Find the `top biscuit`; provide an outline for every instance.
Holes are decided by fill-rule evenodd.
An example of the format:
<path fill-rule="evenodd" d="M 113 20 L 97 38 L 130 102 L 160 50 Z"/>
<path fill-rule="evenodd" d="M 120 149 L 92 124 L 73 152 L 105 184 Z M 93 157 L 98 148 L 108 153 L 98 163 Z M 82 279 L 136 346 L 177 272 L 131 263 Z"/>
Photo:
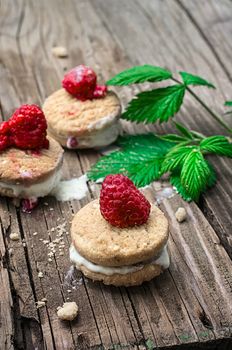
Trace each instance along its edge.
<path fill-rule="evenodd" d="M 71 136 L 76 137 L 96 131 L 112 123 L 120 115 L 121 107 L 118 97 L 112 92 L 108 92 L 104 98 L 82 101 L 79 100 L 70 94 L 64 89 L 60 89 L 48 97 L 45 101 L 43 106 L 43 110 L 48 123 L 48 128 L 51 132 L 61 136 Z"/>
<path fill-rule="evenodd" d="M 41 181 L 45 179 L 53 173 L 57 168 L 61 166 L 62 162 L 63 149 L 61 147 L 54 139 L 48 137 L 49 141 L 49 149 L 41 149 L 38 154 L 37 154 L 31 150 L 23 150 L 12 147 L 0 152 L 0 181 L 10 184 L 20 184 L 27 185 L 34 184 Z"/>
<path fill-rule="evenodd" d="M 71 229 L 72 241 L 75 247 L 80 254 L 88 260 L 99 265 L 108 266 L 115 266 L 130 265 L 151 259 L 159 253 L 166 243 L 168 238 L 168 222 L 164 215 L 159 208 L 153 206 L 147 222 L 143 225 L 122 229 L 111 225 L 101 216 L 98 200 L 94 200 L 81 209 L 75 216 L 73 220 Z"/>

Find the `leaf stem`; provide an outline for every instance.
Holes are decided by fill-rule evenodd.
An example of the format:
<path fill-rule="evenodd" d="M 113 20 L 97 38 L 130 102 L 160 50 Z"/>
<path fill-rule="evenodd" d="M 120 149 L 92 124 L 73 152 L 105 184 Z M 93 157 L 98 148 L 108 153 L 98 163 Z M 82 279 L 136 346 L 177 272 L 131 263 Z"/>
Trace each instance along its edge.
<path fill-rule="evenodd" d="M 232 134 L 232 130 L 222 119 L 222 118 L 218 115 L 209 107 L 187 86 L 186 85 L 186 90 L 195 98 L 216 121 L 230 133 Z M 174 78 L 171 79 L 179 84 L 183 84 L 180 81 Z"/>

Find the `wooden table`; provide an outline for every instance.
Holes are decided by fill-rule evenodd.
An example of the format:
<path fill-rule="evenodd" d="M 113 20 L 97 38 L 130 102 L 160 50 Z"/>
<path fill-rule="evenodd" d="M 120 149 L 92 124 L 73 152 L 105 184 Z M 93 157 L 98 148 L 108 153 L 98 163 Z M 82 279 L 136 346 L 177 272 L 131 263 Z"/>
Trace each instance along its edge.
<path fill-rule="evenodd" d="M 42 200 L 38 208 L 30 215 L 21 213 L 10 200 L 1 197 L 0 210 L 1 222 L 0 243 L 0 349 L 124 349 L 200 349 L 232 349 L 232 303 L 232 236 L 231 228 L 232 206 L 232 160 L 213 157 L 213 163 L 218 173 L 219 180 L 216 186 L 203 197 L 199 205 L 186 203 L 177 195 L 162 202 L 161 206 L 170 220 L 170 237 L 169 248 L 172 258 L 171 266 L 162 276 L 137 288 L 117 288 L 104 286 L 85 279 L 76 271 L 71 279 L 68 252 L 71 237 L 64 233 L 65 255 L 56 254 L 51 263 L 48 262 L 48 250 L 43 240 L 54 240 L 60 230 L 69 231 L 70 222 L 74 213 L 99 193 L 99 187 L 90 186 L 88 195 L 82 200 L 62 203 L 51 197 Z M 142 0 L 39 0 L 6 0 L 1 2 L 0 49 L 0 86 L 1 118 L 7 118 L 21 103 L 37 103 L 41 105 L 48 95 L 60 87 L 60 82 L 65 71 L 73 66 L 84 63 L 94 67 L 102 82 L 125 68 L 146 63 L 164 66 L 173 71 L 183 70 L 201 75 L 218 86 L 216 91 L 199 88 L 195 89 L 207 103 L 215 108 L 219 113 L 223 113 L 223 104 L 226 99 L 232 99 L 232 40 L 232 2 L 228 0 Z M 223 132 L 211 118 L 191 97 L 187 96 L 184 106 L 176 118 L 190 127 L 210 135 Z M 76 177 L 86 172 L 99 156 L 97 151 L 65 152 L 64 178 Z M 71 323 L 60 322 L 55 310 L 67 300 L 76 301 L 80 309 L 78 319 Z M 178 206 L 185 206 L 189 219 L 180 225 L 173 215 Z M 124 105 L 139 88 L 116 89 Z M 69 56 L 63 60 L 52 55 L 52 46 L 66 46 Z M 157 132 L 172 131 L 170 123 L 155 126 L 151 129 Z M 154 202 L 155 190 L 163 184 L 155 182 L 152 189 L 147 189 L 146 194 Z M 19 241 L 9 240 L 9 234 L 17 231 L 21 237 Z M 36 309 L 36 301 L 47 299 L 46 306 Z M 135 127 L 124 122 L 124 127 L 130 131 L 136 131 Z M 38 271 L 43 271 L 44 278 L 38 278 Z"/>

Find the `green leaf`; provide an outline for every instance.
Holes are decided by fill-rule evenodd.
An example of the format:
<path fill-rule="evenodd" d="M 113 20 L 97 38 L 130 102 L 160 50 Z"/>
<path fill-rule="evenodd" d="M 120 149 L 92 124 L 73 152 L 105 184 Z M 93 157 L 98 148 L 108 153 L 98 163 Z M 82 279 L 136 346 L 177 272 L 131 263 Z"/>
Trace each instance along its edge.
<path fill-rule="evenodd" d="M 178 131 L 184 136 L 188 139 L 192 140 L 193 138 L 192 134 L 188 129 L 183 126 L 185 125 L 175 122 L 174 123 Z"/>
<path fill-rule="evenodd" d="M 179 135 L 173 134 L 168 134 L 160 136 L 161 139 L 172 142 L 176 143 L 183 142 L 187 141 L 187 138 Z"/>
<path fill-rule="evenodd" d="M 101 158 L 90 171 L 87 176 L 91 179 L 95 181 L 106 176 L 110 174 L 116 174 L 121 173 L 127 176 L 138 186 L 143 186 L 147 185 L 156 179 L 160 177 L 160 170 L 161 164 L 163 160 L 162 156 L 158 156 L 157 154 L 151 155 L 142 153 L 138 150 L 136 151 L 126 150 L 124 151 L 118 151 L 114 152 L 107 156 Z"/>
<path fill-rule="evenodd" d="M 186 72 L 179 72 L 182 78 L 185 85 L 199 85 L 206 86 L 210 88 L 215 88 L 215 86 L 211 83 L 200 77 Z"/>
<path fill-rule="evenodd" d="M 147 133 L 149 134 L 131 135 L 126 135 L 118 138 L 117 143 L 118 145 L 124 149 L 128 148 L 132 149 L 134 148 L 145 149 L 145 153 L 147 151 L 159 153 L 166 154 L 169 149 L 175 145 L 173 142 L 166 141 L 152 133 Z"/>
<path fill-rule="evenodd" d="M 104 177 L 109 174 L 114 174 L 121 173 L 128 176 L 139 187 L 147 185 L 161 176 L 160 169 L 165 155 L 174 144 L 160 139 L 151 133 L 147 135 L 128 136 L 119 138 L 119 144 L 124 147 L 122 150 L 114 152 L 101 158 L 91 169 L 88 173 L 88 177 L 92 180 L 96 181 L 97 180 Z"/>
<path fill-rule="evenodd" d="M 212 176 L 212 167 L 210 167 L 208 163 L 204 158 L 200 151 L 201 150 L 193 149 L 185 159 L 181 172 L 181 183 L 185 190 L 193 200 L 198 201 L 200 194 L 206 190 L 209 178 Z"/>
<path fill-rule="evenodd" d="M 178 112 L 182 104 L 185 92 L 185 87 L 182 83 L 164 88 L 160 88 L 150 91 L 143 92 L 139 94 L 133 99 L 130 102 L 128 106 L 126 111 L 122 114 L 122 118 L 128 120 L 137 122 L 152 123 L 156 122 L 158 120 L 162 122 L 168 121 L 168 119 Z"/>
<path fill-rule="evenodd" d="M 197 149 L 197 147 L 195 146 L 183 146 L 177 145 L 170 150 L 165 157 L 165 158 L 162 165 L 162 173 L 166 173 L 166 172 L 174 170 L 182 167 L 187 156 L 195 149 Z"/>
<path fill-rule="evenodd" d="M 181 182 L 180 175 L 180 171 L 176 170 L 174 170 L 171 175 L 170 178 L 170 182 L 175 188 L 177 192 L 181 195 L 184 200 L 189 202 L 189 201 L 193 200 L 189 194 L 183 186 Z M 211 170 L 211 174 L 209 178 L 208 179 L 207 188 L 209 188 L 215 185 L 216 181 L 216 175 L 214 170 L 211 164 L 208 163 L 209 166 Z"/>
<path fill-rule="evenodd" d="M 227 106 L 232 106 L 232 101 L 225 101 L 224 105 Z"/>
<path fill-rule="evenodd" d="M 215 171 L 212 165 L 207 161 L 209 168 L 211 169 L 211 173 L 208 179 L 207 184 L 207 188 L 210 188 L 214 186 L 217 180 Z"/>
<path fill-rule="evenodd" d="M 172 76 L 171 72 L 163 68 L 150 65 L 145 65 L 141 66 L 136 66 L 129 69 L 123 71 L 116 75 L 111 79 L 106 82 L 106 85 L 120 85 L 120 86 L 146 82 L 156 82 L 168 79 L 172 77 Z"/>
<path fill-rule="evenodd" d="M 200 144 L 200 149 L 203 151 L 205 151 L 223 156 L 232 157 L 232 145 L 225 136 L 219 136 L 213 136 L 203 139 Z"/>
<path fill-rule="evenodd" d="M 174 186 L 176 190 L 182 197 L 185 201 L 191 201 L 192 199 L 185 189 L 181 183 L 180 176 L 180 174 L 176 171 L 172 173 L 170 177 L 170 183 Z"/>

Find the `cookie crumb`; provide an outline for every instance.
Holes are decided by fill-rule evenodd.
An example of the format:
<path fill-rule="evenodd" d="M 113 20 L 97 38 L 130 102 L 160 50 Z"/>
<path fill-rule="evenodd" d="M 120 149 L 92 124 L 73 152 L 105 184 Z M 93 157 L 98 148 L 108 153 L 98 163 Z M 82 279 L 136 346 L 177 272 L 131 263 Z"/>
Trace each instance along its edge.
<path fill-rule="evenodd" d="M 18 241 L 20 238 L 18 233 L 11 233 L 10 236 L 9 236 L 12 241 Z"/>
<path fill-rule="evenodd" d="M 75 319 L 78 313 L 78 307 L 76 303 L 77 302 L 65 302 L 62 307 L 57 308 L 58 311 L 57 312 L 58 318 L 62 320 L 66 320 L 71 321 Z"/>
<path fill-rule="evenodd" d="M 176 212 L 175 215 L 176 218 L 178 222 L 182 222 L 186 220 L 187 217 L 187 213 L 185 208 L 181 207 L 179 207 Z"/>
<path fill-rule="evenodd" d="M 39 278 L 43 278 L 44 277 L 43 272 L 39 272 L 38 275 Z"/>
<path fill-rule="evenodd" d="M 63 58 L 68 57 L 68 52 L 66 48 L 62 46 L 56 46 L 52 48 L 52 54 L 57 57 L 59 58 Z"/>
<path fill-rule="evenodd" d="M 36 304 L 37 309 L 45 306 L 46 302 L 45 304 L 45 301 L 37 301 Z"/>

